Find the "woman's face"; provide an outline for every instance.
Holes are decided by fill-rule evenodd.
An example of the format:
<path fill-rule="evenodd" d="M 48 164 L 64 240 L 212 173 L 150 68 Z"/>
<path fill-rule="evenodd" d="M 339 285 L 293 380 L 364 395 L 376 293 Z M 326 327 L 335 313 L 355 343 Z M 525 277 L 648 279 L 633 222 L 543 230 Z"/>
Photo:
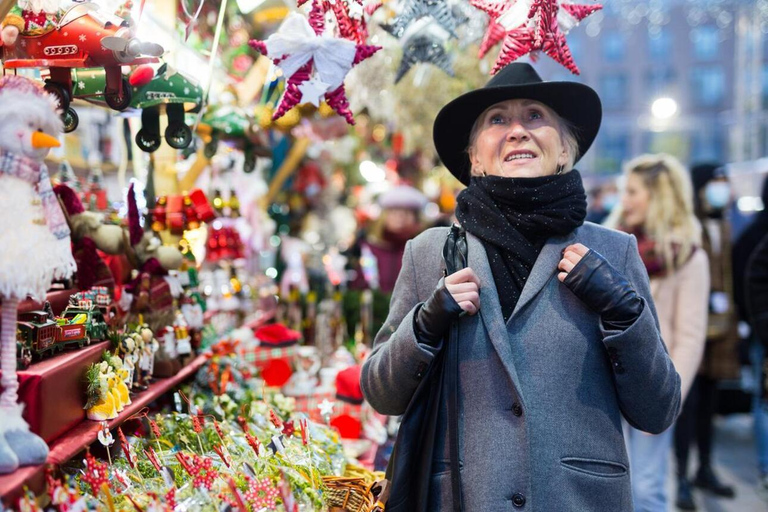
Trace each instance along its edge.
<path fill-rule="evenodd" d="M 633 228 L 641 226 L 645 223 L 650 203 L 650 192 L 638 175 L 634 173 L 630 173 L 627 179 L 625 189 L 622 197 L 623 221 L 624 225 L 629 228 Z"/>
<path fill-rule="evenodd" d="M 558 166 L 565 165 L 568 161 L 567 150 L 561 140 L 556 113 L 543 104 L 534 100 L 516 99 L 497 103 L 482 114 L 476 138 L 470 152 L 473 174 L 483 174 L 510 177 L 536 177 L 555 174 Z"/>

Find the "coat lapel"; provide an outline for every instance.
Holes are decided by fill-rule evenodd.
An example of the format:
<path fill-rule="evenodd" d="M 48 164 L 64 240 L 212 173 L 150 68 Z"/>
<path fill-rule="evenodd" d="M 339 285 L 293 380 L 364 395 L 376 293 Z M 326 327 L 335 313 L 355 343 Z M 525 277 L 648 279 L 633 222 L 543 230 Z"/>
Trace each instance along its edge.
<path fill-rule="evenodd" d="M 562 258 L 562 251 L 575 240 L 575 230 L 569 234 L 562 237 L 557 237 L 549 239 L 545 244 L 535 262 L 526 282 L 513 312 L 508 321 L 508 323 L 513 321 L 514 317 L 540 292 L 547 283 L 558 272 L 557 267 L 559 262 Z"/>
<path fill-rule="evenodd" d="M 514 365 L 508 332 L 505 326 L 494 280 L 484 247 L 479 239 L 467 232 L 468 250 L 468 266 L 473 269 L 480 281 L 480 315 L 491 342 L 518 393 L 522 397 L 519 379 Z"/>

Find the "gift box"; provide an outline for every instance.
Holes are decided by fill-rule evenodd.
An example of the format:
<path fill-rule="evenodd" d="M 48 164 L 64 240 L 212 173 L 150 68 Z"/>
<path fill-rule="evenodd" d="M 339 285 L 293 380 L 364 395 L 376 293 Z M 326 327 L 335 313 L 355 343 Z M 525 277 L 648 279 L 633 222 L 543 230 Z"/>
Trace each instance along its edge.
<path fill-rule="evenodd" d="M 68 350 L 56 356 L 41 361 L 32 365 L 28 369 L 18 371 L 19 387 L 19 402 L 26 404 L 23 415 L 29 425 L 31 430 L 41 436 L 46 442 L 50 442 L 65 433 L 85 419 L 84 407 L 86 398 L 84 377 L 88 366 L 100 360 L 102 353 L 108 348 L 109 342 L 100 342 L 81 349 Z"/>
<path fill-rule="evenodd" d="M 273 347 L 266 345 L 262 345 L 245 349 L 241 349 L 241 355 L 244 361 L 252 365 L 261 370 L 261 377 L 264 379 L 267 386 L 283 386 L 288 380 L 292 374 L 293 369 L 296 356 L 297 345 L 281 347 Z"/>
<path fill-rule="evenodd" d="M 305 396 L 292 397 L 295 399 L 295 411 L 305 413 L 312 420 L 319 423 L 323 423 L 324 419 L 318 406 L 326 400 L 334 404 L 330 419 L 330 424 L 338 430 L 343 438 L 351 438 L 355 439 L 360 438 L 362 431 L 362 425 L 366 407 L 365 403 L 355 404 L 336 398 L 336 393 L 332 391 L 327 391 Z"/>

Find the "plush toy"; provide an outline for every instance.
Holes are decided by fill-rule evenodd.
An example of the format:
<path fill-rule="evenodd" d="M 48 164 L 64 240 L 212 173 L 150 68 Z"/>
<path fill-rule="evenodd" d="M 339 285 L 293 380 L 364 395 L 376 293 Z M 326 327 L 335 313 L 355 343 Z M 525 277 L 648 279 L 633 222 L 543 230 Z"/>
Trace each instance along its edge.
<path fill-rule="evenodd" d="M 54 98 L 34 82 L 20 76 L 8 75 L 0 78 L 0 202 L 5 210 L 0 217 L 0 296 L 2 300 L 2 329 L 0 333 L 0 368 L 2 372 L 0 406 L 0 473 L 12 472 L 20 465 L 40 464 L 45 462 L 49 449 L 40 437 L 30 432 L 22 414 L 22 406 L 17 403 L 18 382 L 16 371 L 16 324 L 18 303 L 30 294 L 42 300 L 54 279 L 68 278 L 75 271 L 75 263 L 71 254 L 69 230 L 64 216 L 53 192 L 47 169 L 43 162 L 51 147 L 60 146 L 56 137 L 63 129 Z"/>
<path fill-rule="evenodd" d="M 2 41 L 4 46 L 14 46 L 19 34 L 32 36 L 45 34 L 56 27 L 60 11 L 60 0 L 19 0 L 2 21 Z"/>
<path fill-rule="evenodd" d="M 114 280 L 110 269 L 98 254 L 97 249 L 109 255 L 117 255 L 125 252 L 125 244 L 124 227 L 112 224 L 105 224 L 103 214 L 86 211 L 77 193 L 67 185 L 59 184 L 53 188 L 65 211 L 71 234 L 73 255 L 77 264 L 77 285 L 80 290 L 87 290 L 94 286 L 106 286 L 110 289 L 114 288 Z"/>

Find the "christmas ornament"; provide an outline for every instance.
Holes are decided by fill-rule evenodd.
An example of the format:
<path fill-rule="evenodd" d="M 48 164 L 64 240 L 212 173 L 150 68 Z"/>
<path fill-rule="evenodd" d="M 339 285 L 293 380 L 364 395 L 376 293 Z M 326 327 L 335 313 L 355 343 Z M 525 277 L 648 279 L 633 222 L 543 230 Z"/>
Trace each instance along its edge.
<path fill-rule="evenodd" d="M 276 507 L 276 502 L 279 492 L 273 485 L 269 478 L 255 479 L 250 477 L 246 477 L 248 484 L 248 489 L 243 496 L 247 502 L 251 504 L 254 510 L 263 510 L 261 509 L 274 510 Z"/>
<path fill-rule="evenodd" d="M 494 74 L 511 62 L 529 53 L 541 50 L 576 75 L 580 73 L 574 61 L 564 36 L 583 19 L 602 8 L 601 4 L 587 5 L 568 3 L 558 0 L 470 0 L 471 4 L 489 14 L 491 20 L 480 47 L 479 55 L 481 59 L 497 42 L 502 41 L 502 49 L 490 74 Z"/>
<path fill-rule="evenodd" d="M 364 7 L 362 1 L 358 0 L 314 0 L 311 7 L 310 18 L 321 17 L 326 17 L 327 13 L 332 13 L 340 37 L 364 45 L 369 35 L 366 21 L 364 15 L 370 17 L 377 8 L 381 6 L 381 3 L 373 3 Z M 308 0 L 300 0 L 296 3 L 299 7 L 305 4 Z"/>
<path fill-rule="evenodd" d="M 416 21 L 426 17 L 432 18 L 452 36 L 450 37 L 457 38 L 456 29 L 458 24 L 453 12 L 447 2 L 443 0 L 406 0 L 403 8 L 399 15 L 395 18 L 391 24 L 382 26 L 383 29 L 398 39 L 402 38 L 409 29 L 410 25 Z"/>
<path fill-rule="evenodd" d="M 271 35 L 266 41 L 250 40 L 250 45 L 274 61 L 282 70 L 286 78 L 286 88 L 277 110 L 271 119 L 276 120 L 297 104 L 308 101 L 304 96 L 304 92 L 312 93 L 311 99 L 317 101 L 321 91 L 330 106 L 350 124 L 354 124 L 354 119 L 347 100 L 343 82 L 346 75 L 353 67 L 378 51 L 382 47 L 358 44 L 354 42 L 322 35 L 323 21 L 313 17 L 311 26 L 309 21 L 298 13 L 290 13 L 276 33 Z M 302 89 L 302 85 L 314 77 L 314 82 Z"/>
<path fill-rule="evenodd" d="M 405 39 L 403 46 L 403 56 L 395 78 L 397 84 L 413 66 L 419 63 L 429 63 L 438 67 L 452 78 L 454 74 L 451 58 L 444 45 L 447 40 L 445 32 L 433 23 L 428 23 L 423 29 L 415 31 Z"/>

